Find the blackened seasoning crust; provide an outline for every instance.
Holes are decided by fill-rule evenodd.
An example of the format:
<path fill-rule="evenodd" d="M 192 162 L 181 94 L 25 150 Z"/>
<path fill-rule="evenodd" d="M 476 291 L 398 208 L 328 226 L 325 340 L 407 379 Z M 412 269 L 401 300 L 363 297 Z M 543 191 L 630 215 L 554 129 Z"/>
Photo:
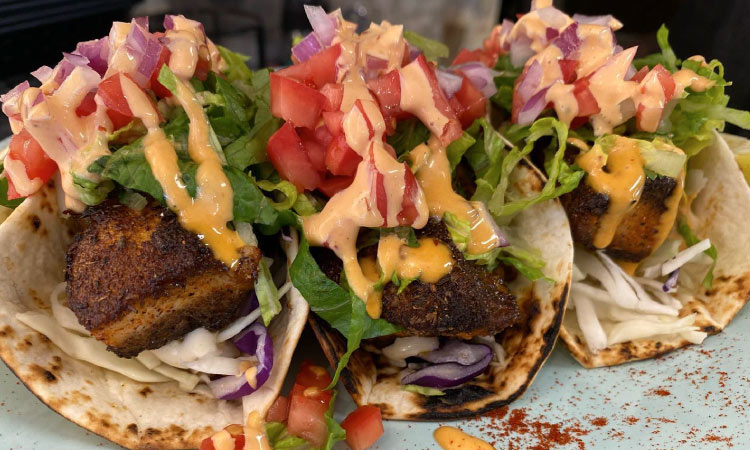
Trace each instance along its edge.
<path fill-rule="evenodd" d="M 81 230 L 68 250 L 66 273 L 68 303 L 81 324 L 119 356 L 132 357 L 144 350 L 157 348 L 199 327 L 218 330 L 235 320 L 254 285 L 260 253 L 257 247 L 247 246 L 241 249 L 241 258 L 234 269 L 229 269 L 214 257 L 210 249 L 200 241 L 196 235 L 183 229 L 172 212 L 154 203 L 139 211 L 117 204 L 107 203 L 87 210 L 81 218 Z"/>
<path fill-rule="evenodd" d="M 666 203 L 677 186 L 677 181 L 671 177 L 659 176 L 653 179 L 647 178 L 639 201 L 625 216 L 618 227 L 612 242 L 606 249 L 606 253 L 612 257 L 623 261 L 638 262 L 650 255 L 661 242 L 656 242 L 661 218 L 668 210 Z M 574 240 L 592 250 L 594 238 L 599 228 L 602 216 L 607 212 L 609 205 L 608 195 L 595 192 L 586 182 L 585 177 L 577 189 L 560 197 L 569 219 Z"/>
<path fill-rule="evenodd" d="M 444 224 L 438 221 L 430 221 L 426 227 L 416 231 L 417 237 L 433 237 L 451 248 L 455 263 L 452 271 L 435 284 L 413 281 L 401 294 L 397 294 L 398 287 L 391 283 L 384 288 L 382 318 L 405 329 L 407 335 L 460 337 L 466 339 L 476 336 L 493 335 L 514 324 L 520 317 L 517 302 L 504 283 L 502 267 L 491 273 L 484 267 L 464 259 L 463 255 L 454 245 Z M 316 248 L 313 253 L 324 273 L 334 281 L 339 282 L 342 267 L 341 261 L 328 249 Z M 362 250 L 361 256 L 376 255 L 377 247 L 373 246 Z"/>

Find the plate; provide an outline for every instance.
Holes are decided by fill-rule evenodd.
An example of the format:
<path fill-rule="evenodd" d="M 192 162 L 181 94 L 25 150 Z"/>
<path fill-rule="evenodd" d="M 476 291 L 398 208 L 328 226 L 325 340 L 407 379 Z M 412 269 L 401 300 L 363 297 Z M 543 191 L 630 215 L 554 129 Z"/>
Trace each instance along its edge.
<path fill-rule="evenodd" d="M 386 432 L 374 448 L 383 450 L 439 448 L 431 436 L 437 426 L 443 424 L 456 426 L 501 448 L 581 449 L 684 448 L 698 449 L 745 448 L 750 444 L 750 434 L 746 419 L 750 411 L 750 309 L 745 307 L 721 334 L 707 338 L 703 345 L 685 348 L 654 360 L 632 363 L 612 368 L 583 369 L 558 345 L 526 394 L 507 408 L 499 410 L 486 417 L 446 423 L 385 422 Z M 89 450 L 119 447 L 67 421 L 41 403 L 20 383 L 3 363 L 0 367 L 0 440 L 3 448 L 22 449 Z M 320 362 L 325 360 L 308 329 L 300 342 L 307 343 L 297 349 L 292 371 L 304 356 Z M 341 396 L 336 406 L 339 421 L 353 408 L 352 400 L 340 385 Z"/>

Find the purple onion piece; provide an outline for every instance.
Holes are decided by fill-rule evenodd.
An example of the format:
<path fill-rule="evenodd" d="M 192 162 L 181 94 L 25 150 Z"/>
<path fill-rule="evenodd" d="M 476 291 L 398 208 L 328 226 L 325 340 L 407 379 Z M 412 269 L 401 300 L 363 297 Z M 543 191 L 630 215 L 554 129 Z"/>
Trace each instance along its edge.
<path fill-rule="evenodd" d="M 679 268 L 672 271 L 669 275 L 662 288 L 664 292 L 669 293 L 674 293 L 677 289 L 677 285 L 679 274 Z"/>
<path fill-rule="evenodd" d="M 102 76 L 105 74 L 108 67 L 109 43 L 109 37 L 107 36 L 101 39 L 77 43 L 75 53 L 86 57 L 89 61 L 88 65 Z"/>
<path fill-rule="evenodd" d="M 555 39 L 553 43 L 561 50 L 565 58 L 569 57 L 573 52 L 579 48 L 580 44 L 580 39 L 577 33 L 578 25 L 574 22 L 564 29 L 557 39 Z"/>
<path fill-rule="evenodd" d="M 256 387 L 251 386 L 244 373 L 237 376 L 228 376 L 212 380 L 209 386 L 216 397 L 223 399 L 237 399 L 254 392 L 262 386 L 268 379 L 273 366 L 273 343 L 267 329 L 259 322 L 255 322 L 236 336 L 233 340 L 234 344 L 243 353 L 256 356 L 258 363 L 256 367 L 255 381 Z"/>
<path fill-rule="evenodd" d="M 322 7 L 318 6 L 304 5 L 305 12 L 313 30 L 324 47 L 330 46 L 336 34 L 337 20 L 333 17 L 329 16 Z"/>
<path fill-rule="evenodd" d="M 575 22 L 582 24 L 589 24 L 596 25 L 605 26 L 609 27 L 610 22 L 615 18 L 611 15 L 603 15 L 593 16 L 578 14 L 574 14 L 572 18 Z"/>
<path fill-rule="evenodd" d="M 166 30 L 170 30 L 174 29 L 174 15 L 172 15 L 168 14 L 164 16 L 163 25 L 165 29 Z"/>
<path fill-rule="evenodd" d="M 425 360 L 434 364 L 451 363 L 457 363 L 464 366 L 469 366 L 477 363 L 483 360 L 488 354 L 492 355 L 492 349 L 488 346 L 484 344 L 469 343 L 453 339 L 444 344 L 440 349 L 432 351 L 420 356 L 420 358 Z"/>
<path fill-rule="evenodd" d="M 17 99 L 26 89 L 30 88 L 30 85 L 28 81 L 23 81 L 5 94 L 0 95 L 0 102 L 6 103 L 11 100 Z"/>
<path fill-rule="evenodd" d="M 551 41 L 556 38 L 559 34 L 558 30 L 554 28 L 549 27 L 546 29 L 545 36 L 547 40 L 547 41 Z"/>
<path fill-rule="evenodd" d="M 546 94 L 549 88 L 548 87 L 539 91 L 530 98 L 522 108 L 518 115 L 518 124 L 524 126 L 532 124 L 545 108 L 547 103 L 546 98 Z"/>
<path fill-rule="evenodd" d="M 407 44 L 409 51 L 409 57 L 410 61 L 414 61 L 422 52 L 422 50 L 415 46 L 407 42 Z"/>
<path fill-rule="evenodd" d="M 463 82 L 463 78 L 453 73 L 441 69 L 437 69 L 436 74 L 439 85 L 444 92 L 447 98 L 452 98 L 456 92 L 460 89 Z"/>
<path fill-rule="evenodd" d="M 259 303 L 255 291 L 251 291 L 248 295 L 245 301 L 241 307 L 239 313 L 238 311 L 237 317 L 243 317 L 247 315 L 259 307 Z"/>
<path fill-rule="evenodd" d="M 292 53 L 299 62 L 304 62 L 308 60 L 313 56 L 323 50 L 323 47 L 315 33 L 316 32 L 311 32 L 296 45 L 292 49 Z"/>
<path fill-rule="evenodd" d="M 132 19 L 132 21 L 147 31 L 149 30 L 149 20 L 147 16 L 140 16 L 142 17 L 137 17 Z"/>
<path fill-rule="evenodd" d="M 502 47 L 502 51 L 508 52 L 510 49 L 510 42 L 508 42 L 508 38 L 514 26 L 514 22 L 508 19 L 504 19 L 501 25 L 501 29 L 498 38 Z"/>
<path fill-rule="evenodd" d="M 543 71 L 540 63 L 535 60 L 530 64 L 518 85 L 515 91 L 515 95 L 519 95 L 525 104 L 535 93 L 541 81 Z"/>
<path fill-rule="evenodd" d="M 492 359 L 492 352 L 488 352 L 486 356 L 475 364 L 466 366 L 456 363 L 447 363 L 432 365 L 417 371 L 406 376 L 401 379 L 401 384 L 415 384 L 421 386 L 437 388 L 448 388 L 457 386 L 474 378 L 485 371 Z"/>
<path fill-rule="evenodd" d="M 475 87 L 480 90 L 485 98 L 489 98 L 497 92 L 497 89 L 494 82 L 494 78 L 499 75 L 499 73 L 478 62 L 469 62 L 458 67 L 464 75 L 466 75 Z"/>

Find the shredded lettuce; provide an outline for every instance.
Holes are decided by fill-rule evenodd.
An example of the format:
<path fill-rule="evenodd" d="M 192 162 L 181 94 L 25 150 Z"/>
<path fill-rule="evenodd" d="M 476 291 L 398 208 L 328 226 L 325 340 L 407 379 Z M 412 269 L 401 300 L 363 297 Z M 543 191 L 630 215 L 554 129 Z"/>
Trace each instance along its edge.
<path fill-rule="evenodd" d="M 712 287 L 716 263 L 718 256 L 718 252 L 715 246 L 712 244 L 708 249 L 703 252 L 712 259 L 712 263 L 709 269 L 703 279 L 702 284 L 704 288 L 708 289 Z M 677 225 L 677 230 L 678 232 L 685 242 L 686 246 L 689 247 L 694 245 L 701 241 L 693 232 L 686 222 L 680 221 Z"/>
<path fill-rule="evenodd" d="M 346 431 L 341 426 L 333 417 L 336 399 L 338 392 L 334 390 L 328 409 L 324 416 L 328 431 L 326 442 L 322 448 L 325 450 L 331 450 L 336 443 L 340 441 L 344 441 L 346 438 Z"/>
<path fill-rule="evenodd" d="M 512 65 L 510 61 L 510 56 L 507 54 L 499 57 L 494 69 L 500 74 L 494 80 L 495 84 L 497 88 L 497 92 L 491 97 L 491 101 L 508 112 L 512 112 L 512 105 L 513 93 L 516 79 L 522 73 L 522 68 L 517 68 Z"/>
<path fill-rule="evenodd" d="M 423 52 L 426 59 L 432 61 L 436 61 L 440 58 L 447 58 L 450 52 L 448 47 L 442 43 L 425 37 L 410 31 L 404 31 L 403 36 L 408 42 L 410 44 L 418 48 Z"/>
<path fill-rule="evenodd" d="M 476 141 L 472 135 L 464 131 L 462 135 L 450 144 L 448 146 L 446 150 L 448 160 L 450 161 L 451 170 L 454 170 L 461 160 L 464 155 L 476 142 Z"/>
<path fill-rule="evenodd" d="M 99 182 L 91 180 L 74 173 L 72 175 L 73 184 L 78 192 L 80 200 L 85 204 L 91 206 L 101 203 L 114 188 L 114 183 L 110 180 L 106 179 Z"/>
<path fill-rule="evenodd" d="M 222 46 L 218 45 L 217 47 L 222 58 L 227 65 L 227 68 L 224 72 L 224 74 L 230 82 L 238 80 L 247 80 L 252 77 L 252 73 L 246 64 L 250 57 L 232 51 Z"/>
<path fill-rule="evenodd" d="M 402 390 L 418 394 L 425 396 L 441 396 L 445 395 L 445 392 L 439 389 L 428 387 L 416 385 L 403 385 Z"/>
<path fill-rule="evenodd" d="M 398 122 L 394 134 L 387 137 L 388 144 L 392 146 L 398 156 L 406 154 L 417 146 L 426 142 L 430 136 L 430 132 L 428 128 L 422 124 L 422 122 L 415 118 L 404 120 Z"/>
<path fill-rule="evenodd" d="M 467 221 L 461 219 L 451 212 L 445 212 L 443 216 L 443 222 L 448 230 L 452 240 L 460 252 L 465 252 L 471 238 L 471 224 Z"/>
<path fill-rule="evenodd" d="M 645 66 L 652 67 L 660 64 L 672 72 L 675 72 L 680 62 L 676 56 L 668 41 L 669 32 L 666 26 L 662 24 L 656 35 L 657 42 L 662 52 L 649 55 L 643 58 L 633 60 L 633 63 L 638 70 Z"/>
<path fill-rule="evenodd" d="M 260 309 L 264 324 L 268 326 L 273 318 L 280 313 L 282 308 L 279 299 L 277 287 L 274 283 L 267 264 L 261 259 L 259 265 L 258 276 L 255 285 L 255 292 L 258 299 Z"/>
<path fill-rule="evenodd" d="M 295 450 L 309 447 L 310 443 L 304 439 L 290 434 L 285 424 L 281 422 L 268 422 L 266 425 L 266 434 L 269 440 L 269 443 L 274 450 Z"/>
<path fill-rule="evenodd" d="M 506 247 L 496 248 L 488 252 L 481 254 L 465 254 L 465 259 L 474 261 L 478 264 L 488 266 L 488 270 L 494 270 L 498 263 L 502 263 L 513 266 L 517 270 L 526 278 L 531 281 L 543 280 L 554 283 L 555 281 L 545 276 L 542 270 L 545 267 L 546 263 L 539 255 L 516 244 Z"/>
<path fill-rule="evenodd" d="M 366 311 L 364 302 L 352 293 L 330 279 L 323 273 L 310 252 L 309 245 L 305 237 L 301 236 L 299 249 L 298 253 L 289 270 L 291 281 L 310 305 L 311 310 L 344 335 L 347 339 L 347 353 L 341 357 L 330 387 L 334 387 L 341 372 L 347 364 L 351 353 L 359 347 L 361 339 L 365 339 L 392 334 L 401 328 L 382 319 L 371 319 Z"/>

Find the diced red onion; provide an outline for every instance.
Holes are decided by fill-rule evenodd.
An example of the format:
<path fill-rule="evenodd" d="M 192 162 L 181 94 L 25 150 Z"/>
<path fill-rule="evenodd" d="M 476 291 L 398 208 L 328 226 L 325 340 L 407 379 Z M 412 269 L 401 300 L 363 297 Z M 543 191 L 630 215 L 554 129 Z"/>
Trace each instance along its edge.
<path fill-rule="evenodd" d="M 548 27 L 546 30 L 545 38 L 546 36 L 547 41 L 551 41 L 560 35 L 558 30 L 554 28 Z"/>
<path fill-rule="evenodd" d="M 48 66 L 42 66 L 36 70 L 31 72 L 32 77 L 33 76 L 43 84 L 49 79 L 52 74 L 53 69 Z"/>
<path fill-rule="evenodd" d="M 458 67 L 461 72 L 466 75 L 475 87 L 480 90 L 485 98 L 489 98 L 496 93 L 497 89 L 494 82 L 494 77 L 498 76 L 499 73 L 478 62 L 469 62 Z"/>
<path fill-rule="evenodd" d="M 149 20 L 147 16 L 140 16 L 142 17 L 137 17 L 132 19 L 132 21 L 147 31 L 149 30 Z"/>
<path fill-rule="evenodd" d="M 535 53 L 531 46 L 531 40 L 525 36 L 521 36 L 510 43 L 510 51 L 509 49 L 511 64 L 515 67 L 523 67 L 527 60 L 531 58 Z"/>
<path fill-rule="evenodd" d="M 566 14 L 559 10 L 553 7 L 544 7 L 546 8 L 537 9 L 536 11 L 540 19 L 546 24 L 551 27 L 559 29 L 566 25 L 568 18 Z"/>
<path fill-rule="evenodd" d="M 671 272 L 669 276 L 663 285 L 662 290 L 667 293 L 671 293 L 676 292 L 677 288 L 677 284 L 679 275 L 679 268 Z"/>
<path fill-rule="evenodd" d="M 535 60 L 529 66 L 522 75 L 523 79 L 519 83 L 514 93 L 519 96 L 525 104 L 534 94 L 539 86 L 543 74 L 541 64 Z"/>
<path fill-rule="evenodd" d="M 487 355 L 492 353 L 492 349 L 488 346 L 484 344 L 477 344 L 469 343 L 454 339 L 452 339 L 439 349 L 420 356 L 424 360 L 434 364 L 449 363 L 457 363 L 464 366 L 473 365 L 483 360 Z"/>
<path fill-rule="evenodd" d="M 503 51 L 508 52 L 510 49 L 510 43 L 508 42 L 508 38 L 514 26 L 514 22 L 508 19 L 504 19 L 501 25 L 501 29 L 498 38 L 500 42 L 501 47 Z"/>
<path fill-rule="evenodd" d="M 323 47 L 315 33 L 311 32 L 296 45 L 292 49 L 292 53 L 298 62 L 304 62 L 308 60 L 313 56 L 321 51 Z"/>
<path fill-rule="evenodd" d="M 456 363 L 445 363 L 432 365 L 405 376 L 401 379 L 401 383 L 405 385 L 412 384 L 429 387 L 438 388 L 448 388 L 457 386 L 466 382 L 476 377 L 485 371 L 492 359 L 492 352 L 488 352 L 485 357 L 475 364 L 466 366 Z"/>
<path fill-rule="evenodd" d="M 170 30 L 174 29 L 174 15 L 167 14 L 164 16 L 163 25 L 165 29 L 166 30 Z"/>
<path fill-rule="evenodd" d="M 522 108 L 518 115 L 518 124 L 523 126 L 532 124 L 545 108 L 547 103 L 546 98 L 546 94 L 549 88 L 547 87 L 535 93 Z"/>
<path fill-rule="evenodd" d="M 89 61 L 85 56 L 63 52 L 63 58 L 54 69 L 52 75 L 58 84 L 62 84 L 68 77 L 75 67 L 80 67 L 88 66 Z"/>
<path fill-rule="evenodd" d="M 304 5 L 305 12 L 314 32 L 317 36 L 321 44 L 325 47 L 330 46 L 335 36 L 336 32 L 337 22 L 336 18 L 329 16 L 322 7 L 318 6 Z"/>
<path fill-rule="evenodd" d="M 89 66 L 102 76 L 105 74 L 108 66 L 109 44 L 109 37 L 105 36 L 104 38 L 78 43 L 74 53 L 85 56 L 89 61 Z"/>
<path fill-rule="evenodd" d="M 410 61 L 414 61 L 422 52 L 422 50 L 415 46 L 409 43 L 407 43 L 407 44 L 409 51 L 409 57 Z"/>
<path fill-rule="evenodd" d="M 618 54 L 624 50 L 622 46 L 618 45 L 616 45 L 613 50 L 613 55 L 614 55 Z"/>
<path fill-rule="evenodd" d="M 460 89 L 463 82 L 463 78 L 457 75 L 450 72 L 443 70 L 439 69 L 435 72 L 440 86 L 447 98 L 452 98 L 456 92 Z"/>
<path fill-rule="evenodd" d="M 611 21 L 615 18 L 611 15 L 599 15 L 593 16 L 578 14 L 573 14 L 572 19 L 576 22 L 582 24 L 589 24 L 594 25 L 605 26 L 609 27 Z"/>
<path fill-rule="evenodd" d="M 237 376 L 227 376 L 211 381 L 209 386 L 216 397 L 222 399 L 236 399 L 251 394 L 261 387 L 268 379 L 273 366 L 273 343 L 267 329 L 260 322 L 256 322 L 238 335 L 233 340 L 236 347 L 244 353 L 255 356 L 258 361 L 255 378 L 256 382 L 255 388 L 249 384 L 244 373 Z"/>
<path fill-rule="evenodd" d="M 557 39 L 552 43 L 560 49 L 566 58 L 578 48 L 580 44 L 580 39 L 577 33 L 577 29 L 578 25 L 574 22 L 564 29 Z"/>
<path fill-rule="evenodd" d="M 19 115 L 18 106 L 18 101 L 21 95 L 26 89 L 30 88 L 30 85 L 28 81 L 23 81 L 8 92 L 0 96 L 0 102 L 2 102 L 2 111 L 7 117 L 11 118 Z"/>

